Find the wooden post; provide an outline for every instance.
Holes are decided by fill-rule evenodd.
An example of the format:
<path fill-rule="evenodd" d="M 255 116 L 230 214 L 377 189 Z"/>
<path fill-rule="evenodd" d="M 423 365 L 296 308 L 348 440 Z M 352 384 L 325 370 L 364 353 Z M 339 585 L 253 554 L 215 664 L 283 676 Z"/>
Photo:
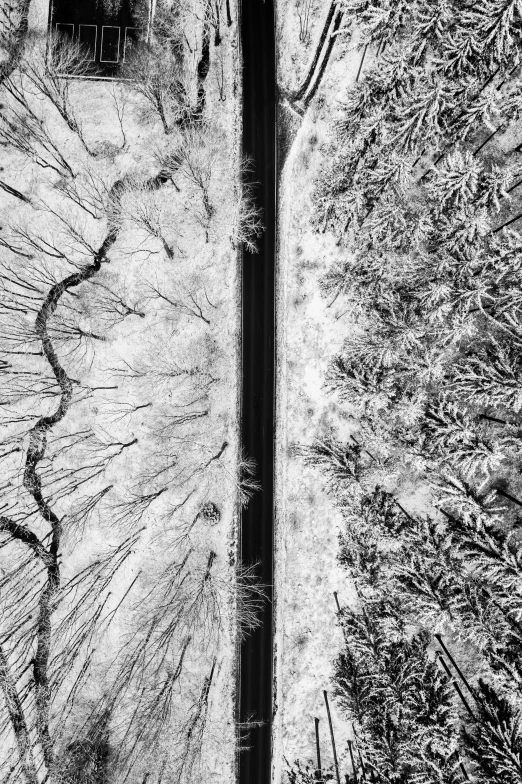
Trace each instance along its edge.
<path fill-rule="evenodd" d="M 335 590 L 333 593 L 334 596 L 337 609 L 337 612 L 340 613 L 341 611 L 340 603 L 339 602 L 338 598 L 338 594 Z"/>
<path fill-rule="evenodd" d="M 325 689 L 323 692 L 325 702 L 329 725 L 332 747 L 334 760 L 334 764 L 336 775 L 337 784 L 341 784 L 335 741 L 328 698 L 327 692 Z"/>
<path fill-rule="evenodd" d="M 316 780 L 323 781 L 322 776 L 321 757 L 320 750 L 319 727 L 319 718 L 316 717 L 314 720 L 315 724 L 316 751 L 317 764 L 316 773 Z"/>

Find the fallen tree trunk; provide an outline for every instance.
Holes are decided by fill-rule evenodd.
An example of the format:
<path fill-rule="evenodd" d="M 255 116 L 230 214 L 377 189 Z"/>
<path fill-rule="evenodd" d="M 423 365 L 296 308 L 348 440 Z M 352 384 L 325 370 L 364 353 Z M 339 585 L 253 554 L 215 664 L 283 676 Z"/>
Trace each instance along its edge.
<path fill-rule="evenodd" d="M 323 50 L 333 18 L 337 9 L 337 0 L 332 0 L 323 27 L 313 58 L 309 66 L 306 74 L 302 83 L 295 91 L 291 91 L 288 96 L 291 101 L 295 101 L 302 100 L 310 86 L 313 78 Z"/>

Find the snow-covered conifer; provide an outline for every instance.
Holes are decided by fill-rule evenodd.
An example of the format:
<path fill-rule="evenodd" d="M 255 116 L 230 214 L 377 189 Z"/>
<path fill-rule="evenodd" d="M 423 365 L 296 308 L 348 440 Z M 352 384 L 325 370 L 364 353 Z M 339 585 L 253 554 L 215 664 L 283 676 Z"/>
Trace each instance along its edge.
<path fill-rule="evenodd" d="M 522 394 L 521 385 L 522 367 L 519 361 L 519 350 L 507 341 L 491 337 L 489 341 L 476 344 L 470 352 L 459 357 L 451 367 L 448 380 L 450 392 L 464 401 L 492 410 L 512 409 L 517 414 L 522 408 Z"/>
<path fill-rule="evenodd" d="M 482 171 L 482 164 L 469 152 L 458 147 L 450 153 L 441 165 L 437 167 L 428 185 L 429 196 L 439 205 L 441 210 L 461 207 L 473 200 L 476 194 L 480 175 Z"/>
<path fill-rule="evenodd" d="M 517 784 L 522 781 L 522 747 L 521 712 L 514 707 L 507 698 L 498 693 L 492 685 L 480 680 L 477 707 L 477 723 L 469 723 L 463 733 L 463 739 L 467 753 L 475 764 L 474 772 L 477 781 L 489 784 Z"/>
<path fill-rule="evenodd" d="M 485 2 L 473 7 L 468 16 L 469 22 L 474 29 L 478 40 L 481 46 L 481 55 L 488 58 L 490 64 L 512 68 L 514 64 L 520 61 L 520 48 L 522 41 L 521 25 L 522 15 L 522 6 L 519 0 L 487 0 Z"/>

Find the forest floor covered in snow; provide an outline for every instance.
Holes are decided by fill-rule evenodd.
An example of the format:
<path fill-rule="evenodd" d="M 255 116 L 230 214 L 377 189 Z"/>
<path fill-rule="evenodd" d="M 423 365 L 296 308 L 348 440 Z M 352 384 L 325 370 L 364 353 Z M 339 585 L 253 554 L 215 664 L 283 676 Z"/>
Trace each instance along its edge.
<path fill-rule="evenodd" d="M 2 88 L 2 180 L 18 194 L 2 189 L 0 342 L 2 476 L 1 521 L 2 666 L 17 685 L 23 728 L 1 704 L 1 781 L 53 781 L 79 781 L 76 771 L 93 759 L 119 781 L 231 781 L 235 775 L 235 681 L 239 583 L 248 585 L 250 577 L 237 574 L 238 507 L 246 495 L 240 479 L 239 408 L 239 253 L 244 205 L 240 183 L 241 96 L 237 5 L 231 2 L 232 18 L 209 19 L 210 3 L 188 0 L 179 19 L 168 2 L 156 5 L 164 36 L 168 19 L 176 19 L 182 61 L 176 106 L 167 83 L 170 54 L 145 66 L 162 70 L 168 129 L 166 134 L 154 100 L 131 80 L 56 79 L 47 73 L 45 54 L 48 3 L 32 0 L 27 51 Z M 196 122 L 180 122 L 180 100 L 195 106 L 203 89 L 205 99 Z M 197 72 L 208 46 L 208 72 Z M 245 625 L 254 619 L 242 605 Z"/>
<path fill-rule="evenodd" d="M 293 140 L 279 177 L 277 329 L 278 375 L 277 385 L 276 544 L 276 708 L 274 732 L 274 781 L 286 780 L 287 763 L 311 761 L 315 747 L 314 718 L 319 718 L 325 769 L 333 763 L 323 690 L 331 692 L 334 654 L 343 639 L 336 620 L 335 591 L 341 604 L 351 603 L 354 595 L 346 573 L 337 562 L 342 519 L 325 489 L 325 483 L 315 468 L 306 466 L 298 448 L 335 428 L 348 435 L 353 427 L 345 409 L 326 393 L 325 380 L 328 363 L 341 345 L 346 327 L 342 305 L 329 302 L 321 293 L 320 282 L 329 267 L 344 255 L 331 233 L 319 234 L 312 228 L 314 183 L 323 165 L 331 107 L 346 85 L 353 81 L 360 53 L 336 49 L 316 98 L 302 119 L 287 108 L 279 120 L 288 125 L 288 137 Z M 299 20 L 294 1 L 282 0 L 277 4 L 278 58 L 278 79 L 283 90 L 293 89 L 300 82 L 327 10 L 315 4 L 309 27 L 309 39 L 299 41 Z M 345 761 L 348 728 L 331 697 L 331 711 L 341 761 Z"/>

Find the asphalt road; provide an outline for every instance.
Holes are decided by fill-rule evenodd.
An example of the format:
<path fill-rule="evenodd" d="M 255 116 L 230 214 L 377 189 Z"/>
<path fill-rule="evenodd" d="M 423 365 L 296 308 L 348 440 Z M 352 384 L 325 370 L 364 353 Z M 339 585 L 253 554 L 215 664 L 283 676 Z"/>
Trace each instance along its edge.
<path fill-rule="evenodd" d="M 243 266 L 242 338 L 243 343 L 242 398 L 242 437 L 245 450 L 258 464 L 257 476 L 262 486 L 242 515 L 241 532 L 241 552 L 244 563 L 258 563 L 260 580 L 268 587 L 268 598 L 262 616 L 262 626 L 241 645 L 239 721 L 244 722 L 254 719 L 262 724 L 249 731 L 248 748 L 240 756 L 239 772 L 241 784 L 269 784 L 271 772 L 272 672 L 272 650 L 273 514 L 275 337 L 274 308 L 276 193 L 276 90 L 274 12 L 274 0 L 242 0 L 243 98 L 243 148 L 245 154 L 252 156 L 254 163 L 252 178 L 256 183 L 256 199 L 263 212 L 265 231 L 259 242 L 259 253 L 252 255 L 245 251 Z"/>

